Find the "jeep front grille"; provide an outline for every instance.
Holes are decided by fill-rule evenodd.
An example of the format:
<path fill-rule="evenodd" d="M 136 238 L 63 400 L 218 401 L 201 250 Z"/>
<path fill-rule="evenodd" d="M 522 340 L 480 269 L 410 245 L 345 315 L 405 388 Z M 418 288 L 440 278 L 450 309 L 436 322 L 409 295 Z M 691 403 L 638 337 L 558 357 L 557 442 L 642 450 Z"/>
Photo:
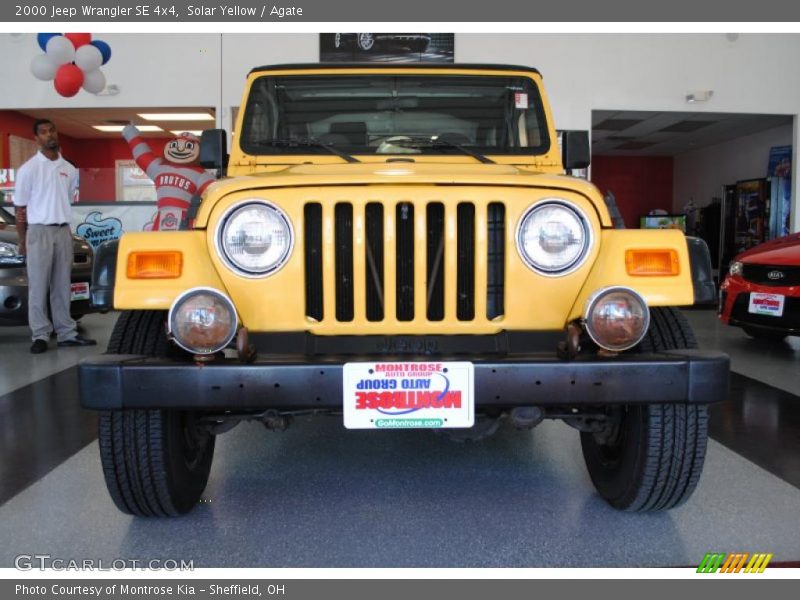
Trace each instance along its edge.
<path fill-rule="evenodd" d="M 343 323 L 361 320 L 372 322 L 440 322 L 450 318 L 460 321 L 490 321 L 504 314 L 505 207 L 501 202 L 479 203 L 465 201 L 451 204 L 440 202 L 414 203 L 405 201 L 390 203 L 368 202 L 339 202 L 330 207 L 314 202 L 304 206 L 305 314 L 319 323 L 331 319 Z"/>

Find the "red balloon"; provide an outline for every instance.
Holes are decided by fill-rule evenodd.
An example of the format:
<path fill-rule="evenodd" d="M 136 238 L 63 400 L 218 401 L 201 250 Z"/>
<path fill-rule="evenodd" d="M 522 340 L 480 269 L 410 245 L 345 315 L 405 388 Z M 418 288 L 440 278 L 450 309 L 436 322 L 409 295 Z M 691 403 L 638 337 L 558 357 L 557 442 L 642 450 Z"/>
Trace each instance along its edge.
<path fill-rule="evenodd" d="M 80 68 L 70 62 L 61 66 L 57 71 L 54 80 L 54 85 L 57 92 L 64 97 L 71 97 L 77 94 L 84 82 L 84 75 Z"/>
<path fill-rule="evenodd" d="M 76 50 L 83 45 L 88 44 L 92 41 L 92 37 L 90 33 L 67 33 L 63 35 L 71 41 Z"/>

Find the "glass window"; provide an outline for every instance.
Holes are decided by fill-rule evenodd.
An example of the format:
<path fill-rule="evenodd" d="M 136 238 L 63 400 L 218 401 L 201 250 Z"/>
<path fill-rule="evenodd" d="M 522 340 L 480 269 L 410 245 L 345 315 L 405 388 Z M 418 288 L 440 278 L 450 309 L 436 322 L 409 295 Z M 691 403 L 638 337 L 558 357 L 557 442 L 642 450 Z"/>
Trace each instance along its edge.
<path fill-rule="evenodd" d="M 483 154 L 542 154 L 548 151 L 550 144 L 541 98 L 534 82 L 526 77 L 448 75 L 331 75 L 317 76 L 264 76 L 254 82 L 246 108 L 240 141 L 243 151 L 255 155 L 328 153 L 325 149 L 301 144 L 317 141 L 352 154 L 459 154 L 458 150 L 447 145 L 457 144 Z"/>

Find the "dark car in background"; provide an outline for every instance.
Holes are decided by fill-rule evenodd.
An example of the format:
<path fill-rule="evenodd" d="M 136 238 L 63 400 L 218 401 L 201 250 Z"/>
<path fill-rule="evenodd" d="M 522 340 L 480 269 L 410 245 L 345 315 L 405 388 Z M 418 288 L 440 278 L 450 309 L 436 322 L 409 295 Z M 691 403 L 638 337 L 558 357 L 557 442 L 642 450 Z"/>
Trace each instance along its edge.
<path fill-rule="evenodd" d="M 356 49 L 363 52 L 382 51 L 395 51 L 401 49 L 407 49 L 412 52 L 417 52 L 421 53 L 427 51 L 431 41 L 430 35 L 426 33 L 334 33 L 334 46 L 335 50 L 346 49 Z"/>
<path fill-rule="evenodd" d="M 14 217 L 6 208 L 0 207 L 0 326 L 9 326 L 26 325 L 28 321 L 28 283 L 26 271 L 25 257 L 18 254 L 18 236 Z M 71 277 L 72 289 L 71 313 L 73 318 L 77 319 L 96 310 L 90 306 L 90 284 L 93 260 L 93 252 L 90 245 L 81 237 L 73 235 L 73 261 Z"/>
<path fill-rule="evenodd" d="M 728 274 L 720 289 L 719 317 L 724 323 L 742 328 L 749 336 L 780 341 L 788 335 L 800 336 L 800 234 L 796 233 L 760 244 L 736 256 L 730 265 Z"/>

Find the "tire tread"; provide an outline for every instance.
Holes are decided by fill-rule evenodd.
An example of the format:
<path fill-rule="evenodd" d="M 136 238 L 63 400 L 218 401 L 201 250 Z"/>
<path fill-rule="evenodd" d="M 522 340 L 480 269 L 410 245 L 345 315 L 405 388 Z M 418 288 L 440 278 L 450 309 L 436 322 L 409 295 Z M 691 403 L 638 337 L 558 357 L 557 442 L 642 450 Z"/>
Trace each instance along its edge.
<path fill-rule="evenodd" d="M 111 498 L 122 512 L 138 516 L 175 516 L 187 511 L 178 509 L 169 484 L 169 459 L 166 438 L 170 419 L 176 417 L 165 410 L 133 410 L 102 411 L 99 415 L 98 436 L 103 472 Z M 164 325 L 166 313 L 162 311 L 127 311 L 121 313 L 109 340 L 107 354 L 141 354 L 151 356 L 166 356 L 170 353 Z M 199 489 L 206 487 L 204 480 Z M 213 440 L 209 451 L 213 452 Z"/>
<path fill-rule="evenodd" d="M 601 476 L 590 471 L 593 481 L 608 502 L 617 508 L 629 511 L 650 511 L 671 509 L 684 503 L 692 494 L 700 478 L 707 448 L 708 428 L 708 409 L 706 405 L 686 404 L 652 404 L 633 411 L 628 415 L 636 415 L 643 430 L 636 453 L 634 474 L 623 493 L 613 497 L 603 494 Z M 647 334 L 637 348 L 641 352 L 661 352 L 665 350 L 698 348 L 696 339 L 687 320 L 679 310 L 670 306 L 651 309 L 651 324 Z M 594 443 L 590 434 L 583 434 L 584 452 Z"/>

